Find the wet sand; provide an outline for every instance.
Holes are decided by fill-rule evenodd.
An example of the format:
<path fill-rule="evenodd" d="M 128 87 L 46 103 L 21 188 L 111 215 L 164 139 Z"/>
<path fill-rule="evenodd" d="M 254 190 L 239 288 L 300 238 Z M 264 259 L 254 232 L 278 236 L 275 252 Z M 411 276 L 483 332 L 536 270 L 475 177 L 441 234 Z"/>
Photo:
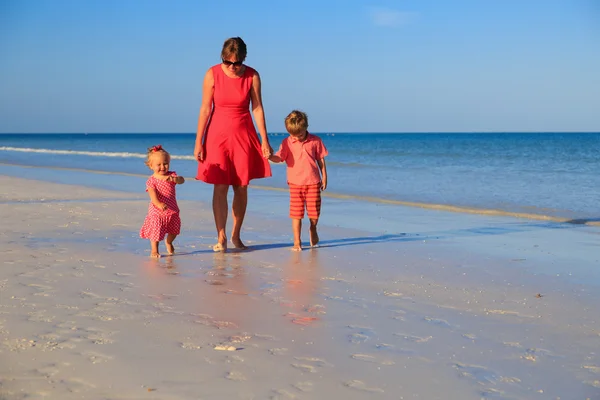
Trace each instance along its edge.
<path fill-rule="evenodd" d="M 401 232 L 360 231 L 322 223 L 320 248 L 291 252 L 291 232 L 287 218 L 272 219 L 249 212 L 243 234 L 250 251 L 213 254 L 214 231 L 210 204 L 180 200 L 184 230 L 176 242 L 177 255 L 150 260 L 148 242 L 137 237 L 148 203 L 146 195 L 96 189 L 0 176 L 0 216 L 3 228 L 0 234 L 0 399 L 337 399 L 600 399 L 600 315 L 597 283 L 564 275 L 598 268 L 597 243 L 600 238 L 592 226 L 581 232 L 505 218 L 471 217 L 438 211 L 406 209 Z"/>

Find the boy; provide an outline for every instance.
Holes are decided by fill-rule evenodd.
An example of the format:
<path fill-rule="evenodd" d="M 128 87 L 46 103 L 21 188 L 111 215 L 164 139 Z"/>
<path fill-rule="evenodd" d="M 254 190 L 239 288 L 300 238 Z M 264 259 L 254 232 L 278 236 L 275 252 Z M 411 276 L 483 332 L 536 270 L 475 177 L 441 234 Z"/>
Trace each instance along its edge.
<path fill-rule="evenodd" d="M 287 180 L 290 190 L 290 217 L 292 221 L 294 240 L 293 251 L 302 251 L 301 238 L 301 229 L 305 207 L 310 221 L 310 246 L 316 246 L 320 240 L 317 231 L 317 225 L 320 214 L 321 202 L 321 191 L 327 188 L 327 171 L 324 157 L 328 155 L 327 149 L 320 138 L 307 132 L 308 118 L 304 112 L 293 110 L 285 119 L 286 129 L 290 136 L 283 141 L 277 153 L 268 158 L 273 162 L 287 162 Z"/>

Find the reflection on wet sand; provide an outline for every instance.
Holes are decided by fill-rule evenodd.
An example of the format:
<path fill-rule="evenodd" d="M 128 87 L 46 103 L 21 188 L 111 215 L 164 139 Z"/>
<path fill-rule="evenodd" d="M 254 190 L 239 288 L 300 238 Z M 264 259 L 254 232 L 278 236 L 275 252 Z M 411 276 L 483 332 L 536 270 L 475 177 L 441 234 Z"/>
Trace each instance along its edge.
<path fill-rule="evenodd" d="M 225 328 L 248 330 L 253 326 L 253 315 L 256 311 L 253 306 L 254 301 L 249 295 L 247 268 L 243 265 L 244 261 L 240 255 L 235 253 L 215 253 L 212 260 L 212 268 L 205 273 L 203 287 L 196 288 L 201 294 L 197 300 L 201 303 L 196 305 L 206 313 L 214 317 L 213 324 L 220 329 Z"/>
<path fill-rule="evenodd" d="M 142 275 L 145 279 L 142 286 L 142 293 L 147 296 L 158 300 L 162 300 L 169 298 L 177 297 L 180 290 L 178 282 L 168 279 L 170 275 L 178 275 L 177 262 L 171 257 L 166 257 L 159 259 L 153 259 L 149 258 L 144 261 L 141 266 L 143 274 Z"/>
<path fill-rule="evenodd" d="M 315 248 L 307 252 L 291 252 L 289 261 L 283 272 L 283 296 L 284 300 L 283 305 L 290 308 L 284 315 L 294 324 L 306 326 L 311 325 L 319 319 L 319 315 L 325 313 L 324 305 L 316 304 L 317 296 L 320 286 L 321 269 L 318 258 L 319 252 Z"/>

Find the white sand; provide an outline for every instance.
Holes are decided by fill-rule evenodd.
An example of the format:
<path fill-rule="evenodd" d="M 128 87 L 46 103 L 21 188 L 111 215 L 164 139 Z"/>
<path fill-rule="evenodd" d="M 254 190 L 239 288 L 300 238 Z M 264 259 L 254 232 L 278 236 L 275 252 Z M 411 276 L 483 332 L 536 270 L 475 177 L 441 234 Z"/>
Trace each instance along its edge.
<path fill-rule="evenodd" d="M 597 286 L 574 282 L 552 273 L 533 273 L 551 263 L 555 270 L 568 269 L 570 261 L 597 267 L 598 261 L 575 251 L 581 243 L 565 242 L 565 232 L 532 231 L 512 237 L 467 235 L 464 216 L 432 211 L 418 221 L 423 231 L 435 225 L 435 232 L 453 232 L 437 240 L 411 233 L 416 226 L 407 222 L 406 235 L 386 237 L 322 226 L 323 247 L 298 253 L 289 251 L 290 228 L 248 213 L 244 239 L 256 250 L 243 253 L 214 254 L 208 249 L 215 239 L 210 205 L 180 201 L 185 232 L 177 241 L 178 256 L 149 260 L 149 243 L 136 237 L 147 207 L 147 196 L 0 177 L 0 252 L 0 399 L 366 399 L 600 399 L 600 316 Z M 488 228 L 504 226 L 506 219 L 485 219 Z M 600 238 L 584 234 L 582 241 Z M 552 253 L 559 244 L 567 249 Z"/>

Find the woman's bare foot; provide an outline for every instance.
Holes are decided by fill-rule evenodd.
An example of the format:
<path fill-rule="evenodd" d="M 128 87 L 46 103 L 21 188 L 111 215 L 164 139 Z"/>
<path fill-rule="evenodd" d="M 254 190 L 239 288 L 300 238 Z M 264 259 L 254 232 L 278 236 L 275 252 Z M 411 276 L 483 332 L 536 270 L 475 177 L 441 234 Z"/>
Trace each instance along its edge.
<path fill-rule="evenodd" d="M 150 257 L 153 258 L 159 258 L 162 256 L 157 252 L 151 252 L 151 253 Z"/>
<path fill-rule="evenodd" d="M 227 245 L 228 244 L 219 242 L 214 245 L 213 246 L 213 251 L 216 252 L 226 252 L 227 248 Z"/>
<path fill-rule="evenodd" d="M 302 251 L 302 248 L 301 243 L 297 242 L 299 243 L 294 243 L 294 244 L 291 250 L 294 251 Z"/>
<path fill-rule="evenodd" d="M 235 239 L 232 238 L 231 242 L 235 248 L 241 250 L 245 250 L 249 248 L 239 239 L 240 238 Z"/>
<path fill-rule="evenodd" d="M 165 243 L 166 248 L 169 255 L 173 255 L 175 253 L 175 249 L 173 243 L 167 243 L 169 242 Z"/>
<path fill-rule="evenodd" d="M 317 246 L 319 242 L 319 238 L 316 226 L 311 226 L 309 232 L 310 230 L 310 244 L 312 247 Z"/>

